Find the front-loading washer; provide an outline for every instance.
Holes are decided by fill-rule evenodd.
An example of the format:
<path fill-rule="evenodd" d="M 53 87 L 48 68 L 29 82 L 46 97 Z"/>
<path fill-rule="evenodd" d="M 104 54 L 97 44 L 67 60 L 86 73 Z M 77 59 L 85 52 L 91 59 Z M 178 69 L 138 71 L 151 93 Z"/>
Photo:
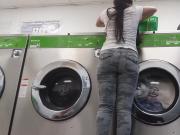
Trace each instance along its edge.
<path fill-rule="evenodd" d="M 23 73 L 14 117 L 11 135 L 73 135 L 71 134 L 80 135 L 92 135 L 96 133 L 96 115 L 98 103 L 98 92 L 96 74 L 96 68 L 98 59 L 96 56 L 98 55 L 96 49 L 100 47 L 104 40 L 104 36 L 100 34 L 101 35 L 91 34 L 93 35 L 73 34 L 75 35 L 43 36 L 30 36 L 29 48 L 28 49 Z"/>
<path fill-rule="evenodd" d="M 17 91 L 18 91 L 19 81 L 21 75 L 21 71 L 23 66 L 23 62 L 25 54 L 25 50 L 27 43 L 28 37 L 25 35 L 0 35 L 0 135 L 7 135 L 9 131 L 9 128 L 11 124 L 11 118 L 13 114 L 13 109 Z"/>
<path fill-rule="evenodd" d="M 135 135 L 180 135 L 180 117 L 179 119 L 180 113 L 180 60 L 179 62 L 180 54 L 180 33 L 158 33 L 156 34 L 148 34 L 144 35 L 142 46 L 142 52 L 140 56 L 140 71 L 138 84 L 135 99 L 133 111 L 133 116 L 135 117 L 133 126 L 134 125 L 132 134 Z"/>

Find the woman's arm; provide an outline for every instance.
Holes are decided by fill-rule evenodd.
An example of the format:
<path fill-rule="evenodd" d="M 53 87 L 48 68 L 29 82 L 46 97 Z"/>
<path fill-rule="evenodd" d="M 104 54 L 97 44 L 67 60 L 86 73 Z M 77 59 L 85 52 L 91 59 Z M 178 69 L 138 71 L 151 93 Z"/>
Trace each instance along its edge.
<path fill-rule="evenodd" d="M 143 9 L 142 20 L 146 19 L 154 14 L 157 10 L 155 7 L 144 7 Z"/>
<path fill-rule="evenodd" d="M 104 23 L 100 18 L 99 16 L 96 22 L 96 26 L 99 27 L 105 27 L 105 24 Z"/>

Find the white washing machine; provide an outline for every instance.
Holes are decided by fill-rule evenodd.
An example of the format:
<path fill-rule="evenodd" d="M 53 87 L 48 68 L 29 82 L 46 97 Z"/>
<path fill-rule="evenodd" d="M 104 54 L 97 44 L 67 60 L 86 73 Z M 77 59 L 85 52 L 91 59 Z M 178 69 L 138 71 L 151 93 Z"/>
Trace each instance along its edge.
<path fill-rule="evenodd" d="M 180 59 L 180 33 L 166 33 L 164 34 L 160 33 L 157 34 L 153 34 L 145 35 L 143 44 L 140 67 L 140 72 L 139 79 L 135 101 L 133 111 L 133 116 L 135 117 L 134 122 L 133 135 L 180 135 L 180 117 L 179 119 L 180 113 Z"/>
<path fill-rule="evenodd" d="M 82 135 L 96 135 L 96 123 L 95 125 L 96 118 L 98 94 L 96 75 L 96 68 L 98 60 L 96 56 L 96 48 L 101 47 L 102 43 L 104 40 L 104 36 L 100 35 L 74 35 L 64 36 L 31 36 L 23 73 L 14 118 L 11 135 Z"/>
<path fill-rule="evenodd" d="M 8 35 L 10 36 L 4 35 L 0 35 L 0 135 L 6 135 L 8 134 L 9 128 L 11 125 L 11 117 L 13 113 L 13 108 L 17 90 L 18 90 L 19 80 L 21 73 L 24 58 L 25 50 L 28 38 L 27 36 L 19 35 Z"/>

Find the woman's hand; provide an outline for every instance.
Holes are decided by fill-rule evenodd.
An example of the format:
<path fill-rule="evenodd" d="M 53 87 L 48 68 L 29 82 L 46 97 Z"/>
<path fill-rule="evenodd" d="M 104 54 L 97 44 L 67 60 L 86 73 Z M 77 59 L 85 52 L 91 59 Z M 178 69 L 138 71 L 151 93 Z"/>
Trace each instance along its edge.
<path fill-rule="evenodd" d="M 99 27 L 105 27 L 105 24 L 104 23 L 100 18 L 99 16 L 96 22 L 96 26 Z"/>

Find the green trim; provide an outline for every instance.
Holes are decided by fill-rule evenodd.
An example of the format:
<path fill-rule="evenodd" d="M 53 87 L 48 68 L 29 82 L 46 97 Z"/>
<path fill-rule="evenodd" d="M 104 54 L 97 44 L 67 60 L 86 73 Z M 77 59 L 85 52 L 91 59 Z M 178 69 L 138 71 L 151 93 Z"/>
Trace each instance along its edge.
<path fill-rule="evenodd" d="M 20 48 L 25 48 L 26 46 L 28 37 L 26 36 L 0 36 L 0 49 L 10 49 L 15 48 L 13 49 Z"/>
<path fill-rule="evenodd" d="M 36 47 L 43 48 L 101 48 L 105 39 L 105 36 L 103 35 L 69 35 L 65 36 L 34 36 L 30 37 L 30 48 Z M 169 33 L 165 34 L 147 34 L 143 35 L 143 41 L 141 45 L 141 47 L 155 47 L 174 46 L 180 46 L 180 33 Z"/>
<path fill-rule="evenodd" d="M 65 36 L 34 36 L 30 37 L 30 48 L 36 47 L 45 48 L 100 48 L 102 45 L 105 39 L 104 35 L 69 35 Z"/>
<path fill-rule="evenodd" d="M 171 47 L 180 46 L 180 33 L 168 33 L 166 34 L 147 34 L 143 36 L 143 41 L 141 45 L 143 47 L 168 47 L 166 46 Z"/>

